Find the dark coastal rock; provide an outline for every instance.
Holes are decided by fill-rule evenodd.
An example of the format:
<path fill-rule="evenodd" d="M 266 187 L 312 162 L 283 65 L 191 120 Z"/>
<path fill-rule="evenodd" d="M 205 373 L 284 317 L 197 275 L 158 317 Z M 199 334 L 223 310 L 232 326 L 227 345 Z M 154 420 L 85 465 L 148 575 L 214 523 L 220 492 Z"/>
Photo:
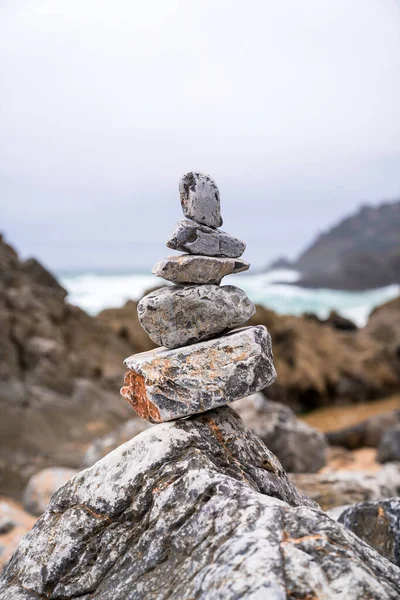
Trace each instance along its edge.
<path fill-rule="evenodd" d="M 374 415 L 361 422 L 351 426 L 337 430 L 331 431 L 326 433 L 327 439 L 330 445 L 343 447 L 350 450 L 354 450 L 363 447 L 378 447 L 385 432 L 393 427 L 396 423 L 400 425 L 400 410 L 387 412 Z"/>
<path fill-rule="evenodd" d="M 306 318 L 313 321 L 317 323 L 326 325 L 334 329 L 344 331 L 356 331 L 358 328 L 352 321 L 344 317 L 335 311 L 333 309 L 325 320 L 314 313 L 308 312 L 302 313 Z"/>
<path fill-rule="evenodd" d="M 141 434 L 74 478 L 53 497 L 47 510 L 17 549 L 0 582 L 0 597 L 21 600 L 74 598 L 103 600 L 118 599 L 135 600 L 200 599 L 233 600 L 237 598 L 283 600 L 287 598 L 350 598 L 354 600 L 393 600 L 398 598 L 400 570 L 319 509 L 292 486 L 279 462 L 260 440 L 245 428 L 237 415 L 226 407 L 197 417 L 157 426 Z"/>
<path fill-rule="evenodd" d="M 325 510 L 329 510 L 339 506 L 352 504 L 369 500 L 375 500 L 400 495 L 400 466 L 394 463 L 390 463 L 381 468 L 377 473 L 371 474 L 354 471 L 343 471 L 327 473 L 297 474 L 291 475 L 291 480 L 302 492 L 314 500 Z"/>
<path fill-rule="evenodd" d="M 400 461 L 400 424 L 397 425 L 388 429 L 383 435 L 380 441 L 378 448 L 377 458 L 379 462 L 384 463 L 392 461 Z"/>
<path fill-rule="evenodd" d="M 328 231 L 324 232 L 300 256 L 295 267 L 303 272 L 302 279 L 296 284 L 308 287 L 328 287 L 336 289 L 361 290 L 384 286 L 400 282 L 400 199 L 392 202 L 385 202 L 378 206 L 363 206 L 354 214 L 344 219 Z"/>
<path fill-rule="evenodd" d="M 338 313 L 334 310 L 332 310 L 326 319 L 321 322 L 325 323 L 335 329 L 345 331 L 354 331 L 358 329 L 356 324 L 351 320 L 344 317 Z"/>
<path fill-rule="evenodd" d="M 124 361 L 128 370 L 121 393 L 130 403 L 139 415 L 152 422 L 167 421 L 206 411 L 244 397 L 269 385 L 275 380 L 276 374 L 273 363 L 271 340 L 266 327 L 252 327 L 236 330 L 224 336 L 208 341 L 172 350 L 161 348 L 148 352 L 131 356 Z"/>
<path fill-rule="evenodd" d="M 275 259 L 268 264 L 265 269 L 265 271 L 280 270 L 291 270 L 296 268 L 292 260 L 291 262 L 287 257 L 283 256 L 279 256 L 279 257 Z"/>
<path fill-rule="evenodd" d="M 400 567 L 400 497 L 385 499 L 372 502 L 363 502 L 347 508 L 339 517 L 339 522 L 343 524 L 354 533 L 383 556 L 396 565 Z"/>
<path fill-rule="evenodd" d="M 138 304 L 138 314 L 141 325 L 155 343 L 168 348 L 174 348 L 208 339 L 216 335 L 243 324 L 254 314 L 255 308 L 244 291 L 233 286 L 200 285 L 198 286 L 172 286 L 160 288 L 144 297 Z"/>
<path fill-rule="evenodd" d="M 232 408 L 238 412 L 247 427 L 260 438 L 266 445 L 278 458 L 286 471 L 298 473 L 307 473 L 316 472 L 326 464 L 326 450 L 327 446 L 325 437 L 321 432 L 298 419 L 290 408 L 282 404 L 268 400 L 262 393 L 257 393 L 233 403 Z"/>
<path fill-rule="evenodd" d="M 181 177 L 179 184 L 180 200 L 185 217 L 214 228 L 220 227 L 223 223 L 220 211 L 220 197 L 218 188 L 215 182 L 209 175 L 196 172 L 189 172 Z"/>
<path fill-rule="evenodd" d="M 172 249 L 196 255 L 200 255 L 220 257 L 235 258 L 240 257 L 245 250 L 246 244 L 241 240 L 225 232 L 198 223 L 190 219 L 182 219 L 177 225 L 166 245 Z"/>
<path fill-rule="evenodd" d="M 32 515 L 39 516 L 44 512 L 52 495 L 70 479 L 78 473 L 78 470 L 59 467 L 48 467 L 34 474 L 29 480 L 23 494 L 23 503 L 24 509 Z"/>
<path fill-rule="evenodd" d="M 250 266 L 249 262 L 227 258 L 222 258 L 184 254 L 184 255 L 169 257 L 160 261 L 153 267 L 152 272 L 157 276 L 177 284 L 214 284 L 219 285 L 222 278 L 227 275 L 248 270 Z"/>

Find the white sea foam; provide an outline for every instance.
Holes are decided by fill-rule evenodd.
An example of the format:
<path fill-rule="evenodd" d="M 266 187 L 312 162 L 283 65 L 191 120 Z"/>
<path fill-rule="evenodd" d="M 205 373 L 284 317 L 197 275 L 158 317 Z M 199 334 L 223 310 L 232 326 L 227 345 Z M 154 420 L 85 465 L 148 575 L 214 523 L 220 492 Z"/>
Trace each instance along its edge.
<path fill-rule="evenodd" d="M 307 312 L 314 313 L 321 318 L 326 318 L 331 310 L 335 310 L 360 326 L 365 325 L 369 314 L 373 308 L 395 297 L 400 294 L 400 285 L 392 285 L 382 288 L 360 292 L 353 292 L 323 289 L 304 289 L 294 285 L 300 274 L 292 270 L 276 270 L 271 272 L 251 275 L 244 274 L 226 277 L 222 283 L 236 285 L 244 289 L 253 301 L 282 314 L 298 315 Z M 60 274 L 59 278 L 69 294 L 68 298 L 71 303 L 79 306 L 91 314 L 96 314 L 104 308 L 123 306 L 128 299 L 139 300 L 145 291 L 155 286 L 164 284 L 162 280 L 150 274 L 97 274 L 89 273 L 80 273 Z"/>

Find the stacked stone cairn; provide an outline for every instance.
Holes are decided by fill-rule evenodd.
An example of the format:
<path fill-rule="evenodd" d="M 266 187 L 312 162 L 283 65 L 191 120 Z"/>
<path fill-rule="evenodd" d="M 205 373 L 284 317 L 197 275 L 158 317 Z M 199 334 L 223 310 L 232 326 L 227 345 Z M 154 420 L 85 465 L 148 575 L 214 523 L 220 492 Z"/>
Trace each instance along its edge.
<path fill-rule="evenodd" d="M 178 419 L 213 409 L 254 393 L 273 383 L 276 377 L 273 361 L 270 335 L 264 326 L 239 327 L 248 321 L 255 313 L 255 307 L 243 290 L 231 285 L 219 286 L 225 275 L 247 270 L 250 265 L 239 258 L 245 250 L 245 243 L 218 228 L 222 225 L 219 191 L 211 176 L 190 171 L 181 178 L 179 186 L 181 203 L 184 215 L 167 243 L 168 247 L 185 253 L 162 260 L 153 267 L 153 273 L 173 283 L 149 293 L 138 303 L 138 314 L 141 325 L 155 343 L 163 347 L 131 356 L 124 361 L 128 369 L 121 393 L 130 403 L 139 415 L 154 423 Z"/>

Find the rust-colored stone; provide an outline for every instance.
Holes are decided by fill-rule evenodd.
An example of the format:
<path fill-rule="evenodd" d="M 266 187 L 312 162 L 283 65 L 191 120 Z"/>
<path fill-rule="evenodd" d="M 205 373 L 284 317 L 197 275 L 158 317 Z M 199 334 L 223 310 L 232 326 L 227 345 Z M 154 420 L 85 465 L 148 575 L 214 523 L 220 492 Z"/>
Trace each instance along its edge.
<path fill-rule="evenodd" d="M 122 395 L 128 399 L 139 414 L 152 422 L 170 421 L 206 411 L 231 402 L 266 387 L 275 380 L 276 374 L 273 364 L 270 336 L 263 326 L 236 330 L 218 338 L 176 349 L 158 348 L 148 352 L 129 356 L 124 363 L 134 375 L 128 375 Z"/>
<path fill-rule="evenodd" d="M 148 399 L 146 391 L 145 378 L 141 375 L 132 370 L 128 370 L 125 376 L 124 383 L 126 384 L 121 389 L 120 393 L 131 405 L 138 414 L 149 421 L 155 423 L 160 423 L 162 420 L 159 411 L 155 405 Z"/>

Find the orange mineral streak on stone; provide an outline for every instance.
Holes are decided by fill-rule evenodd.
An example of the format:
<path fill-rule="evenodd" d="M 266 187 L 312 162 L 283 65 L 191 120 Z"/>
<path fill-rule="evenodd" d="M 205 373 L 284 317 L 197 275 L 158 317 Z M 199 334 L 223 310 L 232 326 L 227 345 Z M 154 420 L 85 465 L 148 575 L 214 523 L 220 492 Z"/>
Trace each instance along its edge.
<path fill-rule="evenodd" d="M 296 538 L 291 538 L 289 534 L 285 531 L 283 533 L 282 543 L 300 544 L 307 542 L 312 542 L 316 541 L 325 540 L 325 536 L 321 535 L 322 534 L 307 535 L 302 537 Z"/>
<path fill-rule="evenodd" d="M 132 370 L 128 370 L 125 376 L 124 383 L 126 384 L 121 389 L 120 393 L 131 405 L 140 416 L 151 422 L 156 423 L 162 422 L 162 419 L 158 409 L 147 397 L 146 389 L 145 378 L 141 375 Z"/>

